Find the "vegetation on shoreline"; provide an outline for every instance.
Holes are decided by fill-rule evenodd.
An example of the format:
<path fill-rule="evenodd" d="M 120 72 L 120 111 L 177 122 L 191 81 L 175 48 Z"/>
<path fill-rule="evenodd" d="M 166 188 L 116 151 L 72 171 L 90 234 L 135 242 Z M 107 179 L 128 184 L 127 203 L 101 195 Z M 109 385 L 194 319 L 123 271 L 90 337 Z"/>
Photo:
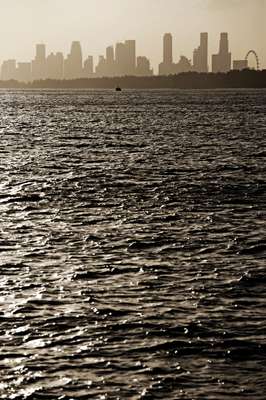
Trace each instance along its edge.
<path fill-rule="evenodd" d="M 0 81 L 0 88 L 19 89 L 113 89 L 118 85 L 124 89 L 204 89 L 227 88 L 266 88 L 266 70 L 259 71 L 253 70 L 244 70 L 242 71 L 231 71 L 225 74 L 223 73 L 203 73 L 189 72 L 176 75 L 143 77 L 129 76 L 110 78 L 94 78 L 86 79 L 86 78 L 71 80 L 43 80 L 26 83 L 20 82 L 14 80 L 8 81 Z"/>

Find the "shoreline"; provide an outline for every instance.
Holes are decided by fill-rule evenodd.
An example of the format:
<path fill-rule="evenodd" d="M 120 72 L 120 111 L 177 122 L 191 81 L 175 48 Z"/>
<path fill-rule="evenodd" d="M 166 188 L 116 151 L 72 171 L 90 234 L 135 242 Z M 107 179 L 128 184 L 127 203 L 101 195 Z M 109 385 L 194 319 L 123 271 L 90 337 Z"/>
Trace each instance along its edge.
<path fill-rule="evenodd" d="M 182 73 L 178 75 L 143 77 L 132 76 L 114 77 L 90 78 L 82 78 L 71 80 L 55 80 L 49 79 L 25 83 L 13 80 L 7 81 L 0 81 L 0 89 L 80 89 L 113 89 L 118 85 L 123 89 L 187 89 L 191 90 L 196 89 L 261 89 L 266 88 L 266 70 L 257 71 L 255 70 L 245 70 L 241 71 L 231 71 L 225 74 L 221 73 L 216 74 L 210 73 L 205 73 L 201 74 L 193 72 Z"/>

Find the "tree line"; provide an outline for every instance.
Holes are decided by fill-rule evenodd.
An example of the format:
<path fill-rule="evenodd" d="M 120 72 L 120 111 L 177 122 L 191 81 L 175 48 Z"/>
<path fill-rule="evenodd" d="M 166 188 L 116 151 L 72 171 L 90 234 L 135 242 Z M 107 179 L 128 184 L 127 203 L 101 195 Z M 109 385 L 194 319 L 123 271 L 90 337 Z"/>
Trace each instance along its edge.
<path fill-rule="evenodd" d="M 85 78 L 69 80 L 41 80 L 25 83 L 13 80 L 9 81 L 0 81 L 0 88 L 21 89 L 113 89 L 118 86 L 124 89 L 207 89 L 238 88 L 266 88 L 266 70 L 256 71 L 258 70 L 245 70 L 241 71 L 231 71 L 227 73 L 204 73 L 190 72 L 167 76 L 158 76 L 144 77 L 130 76 L 106 78 Z"/>

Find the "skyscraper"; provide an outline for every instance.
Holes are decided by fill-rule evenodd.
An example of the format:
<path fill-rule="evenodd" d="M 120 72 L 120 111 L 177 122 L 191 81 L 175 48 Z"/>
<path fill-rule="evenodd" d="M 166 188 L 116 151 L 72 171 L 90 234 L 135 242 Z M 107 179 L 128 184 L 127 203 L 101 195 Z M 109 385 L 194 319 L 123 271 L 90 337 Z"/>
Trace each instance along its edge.
<path fill-rule="evenodd" d="M 106 48 L 106 59 L 108 65 L 109 63 L 109 65 L 114 63 L 114 47 L 112 46 L 110 46 Z"/>
<path fill-rule="evenodd" d="M 224 73 L 230 71 L 231 67 L 231 53 L 229 52 L 229 48 L 228 33 L 221 33 L 220 39 L 219 52 L 218 54 L 212 56 L 212 72 L 217 73 L 219 72 Z"/>
<path fill-rule="evenodd" d="M 163 38 L 163 62 L 159 64 L 159 75 L 167 75 L 174 74 L 175 72 L 175 65 L 173 62 L 173 43 L 172 36 L 170 33 L 166 33 Z"/>
<path fill-rule="evenodd" d="M 137 58 L 136 75 L 139 76 L 151 76 L 153 75 L 153 71 L 150 67 L 150 62 L 148 58 L 146 57 L 140 56 L 138 57 Z"/>
<path fill-rule="evenodd" d="M 47 70 L 47 78 L 50 79 L 59 79 L 57 80 L 63 79 L 63 73 L 64 59 L 63 54 L 58 52 L 57 54 L 51 53 L 47 58 L 46 64 Z"/>
<path fill-rule="evenodd" d="M 1 80 L 9 80 L 16 79 L 16 60 L 11 59 L 13 60 L 8 60 L 3 62 L 1 70 Z"/>
<path fill-rule="evenodd" d="M 209 69 L 208 66 L 208 33 L 205 32 L 200 34 L 200 46 L 196 49 L 194 50 L 193 57 L 193 70 L 200 73 L 207 73 Z"/>
<path fill-rule="evenodd" d="M 45 79 L 46 77 L 46 46 L 43 44 L 37 44 L 36 47 L 36 53 L 35 58 L 32 62 L 32 79 L 35 80 Z"/>
<path fill-rule="evenodd" d="M 125 55 L 125 72 L 124 70 L 125 75 L 134 75 L 136 71 L 136 44 L 135 40 L 126 40 L 125 43 L 124 47 Z"/>
<path fill-rule="evenodd" d="M 16 74 L 16 78 L 18 81 L 25 82 L 30 82 L 32 79 L 32 66 L 30 62 L 19 62 L 17 67 Z"/>
<path fill-rule="evenodd" d="M 228 37 L 228 33 L 221 33 L 220 41 L 219 52 L 221 54 L 227 54 L 228 52 L 229 46 Z"/>
<path fill-rule="evenodd" d="M 115 75 L 121 76 L 126 75 L 135 75 L 136 71 L 136 44 L 135 40 L 127 40 L 123 43 L 118 43 L 116 44 L 115 53 Z"/>
<path fill-rule="evenodd" d="M 92 76 L 94 72 L 93 56 L 88 56 L 86 60 L 84 61 L 83 76 L 86 78 L 92 77 Z"/>
<path fill-rule="evenodd" d="M 83 73 L 83 69 L 82 52 L 80 42 L 76 41 L 74 41 L 73 43 L 72 41 L 71 49 L 70 53 L 65 61 L 64 70 L 64 74 L 66 79 L 72 79 L 81 78 Z"/>
<path fill-rule="evenodd" d="M 125 74 L 126 64 L 125 58 L 126 58 L 125 46 L 124 43 L 118 43 L 116 44 L 115 53 L 115 57 L 116 71 L 116 75 L 121 76 Z"/>
<path fill-rule="evenodd" d="M 188 72 L 192 71 L 193 67 L 192 69 L 191 61 L 186 57 L 181 55 L 180 58 L 179 62 L 175 64 L 173 64 L 174 66 L 174 73 L 176 74 L 185 73 L 183 72 Z"/>
<path fill-rule="evenodd" d="M 201 35 L 200 43 L 202 62 L 202 72 L 208 73 L 209 69 L 208 62 L 208 33 L 206 32 L 202 32 Z"/>
<path fill-rule="evenodd" d="M 166 33 L 164 36 L 163 41 L 163 63 L 167 65 L 171 65 L 173 63 L 172 44 L 172 36 L 170 33 Z"/>
<path fill-rule="evenodd" d="M 36 57 L 35 59 L 40 61 L 44 61 L 46 57 L 46 46 L 43 44 L 37 44 L 36 47 Z"/>
<path fill-rule="evenodd" d="M 106 68 L 105 75 L 108 76 L 113 76 L 115 73 L 115 60 L 114 47 L 112 46 L 110 46 L 106 48 Z"/>
<path fill-rule="evenodd" d="M 104 56 L 100 54 L 98 63 L 95 69 L 96 76 L 99 77 L 103 77 L 107 76 L 106 73 L 106 60 Z"/>

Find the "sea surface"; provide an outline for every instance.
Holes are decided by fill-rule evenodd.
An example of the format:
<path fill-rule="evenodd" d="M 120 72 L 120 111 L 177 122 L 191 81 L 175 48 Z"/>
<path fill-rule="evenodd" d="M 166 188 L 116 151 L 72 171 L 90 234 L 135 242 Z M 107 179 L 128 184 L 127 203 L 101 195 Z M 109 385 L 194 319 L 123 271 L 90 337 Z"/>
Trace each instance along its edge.
<path fill-rule="evenodd" d="M 266 400 L 266 262 L 265 219 L 266 91 L 253 90 L 201 91 L 96 91 L 0 91 L 0 399 L 43 400 L 107 399 Z"/>

